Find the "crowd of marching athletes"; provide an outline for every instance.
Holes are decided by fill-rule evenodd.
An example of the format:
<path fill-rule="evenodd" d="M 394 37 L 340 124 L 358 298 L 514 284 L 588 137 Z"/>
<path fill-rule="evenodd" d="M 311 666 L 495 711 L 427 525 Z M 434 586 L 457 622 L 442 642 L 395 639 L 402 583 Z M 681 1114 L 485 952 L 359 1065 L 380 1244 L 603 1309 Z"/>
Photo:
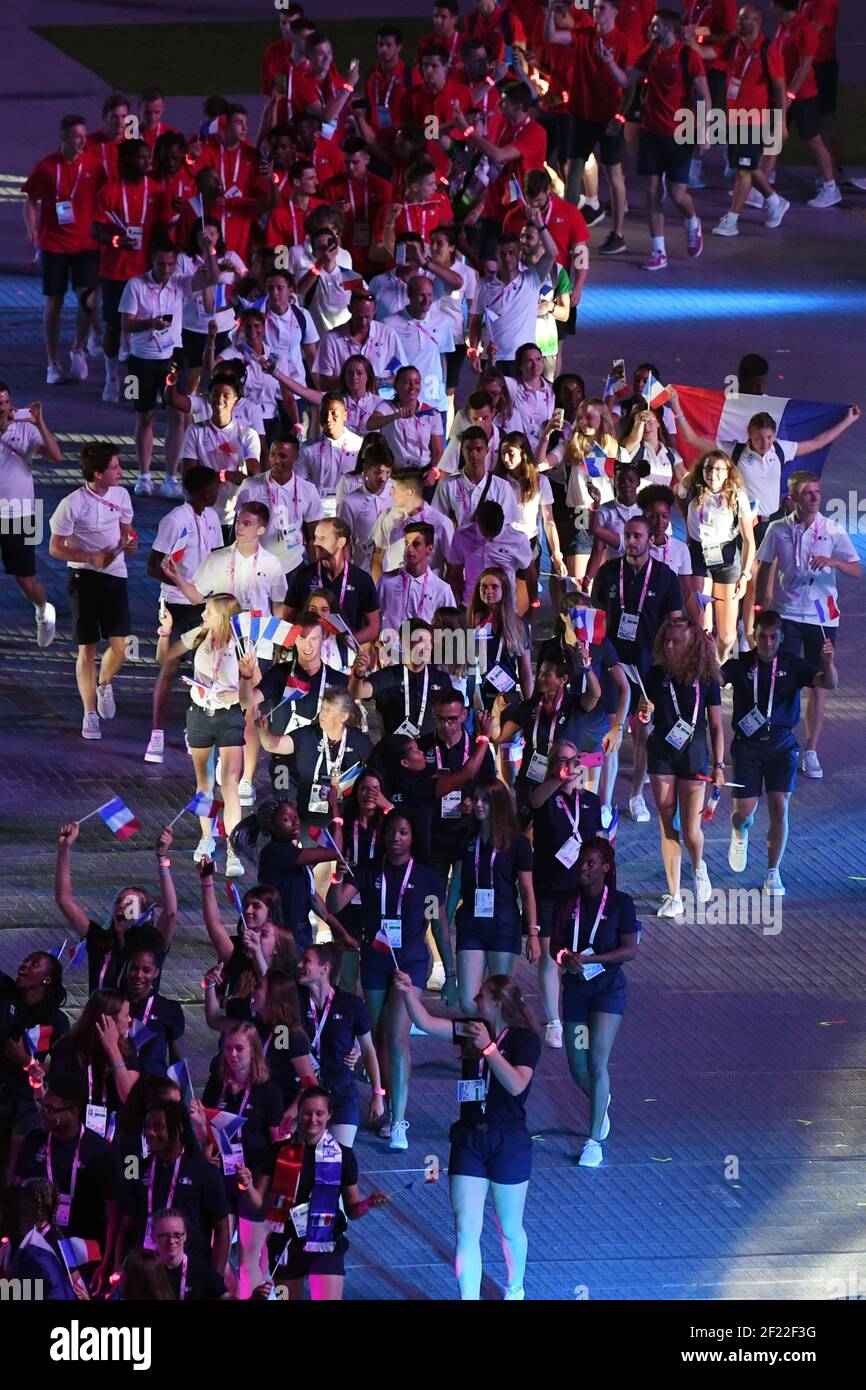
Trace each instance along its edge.
<path fill-rule="evenodd" d="M 14 978 L 0 975 L 0 1218 L 8 1273 L 42 1278 L 54 1296 L 180 1299 L 342 1297 L 348 1224 L 388 1201 L 380 1191 L 362 1197 L 354 1141 L 364 1123 L 394 1152 L 409 1148 L 412 1027 L 448 1045 L 459 1066 L 448 1165 L 460 1297 L 480 1297 L 482 1221 L 489 1191 L 504 1248 L 506 1299 L 523 1299 L 527 1246 L 523 1218 L 533 1155 L 526 1103 L 543 1046 L 562 1051 L 587 1111 L 578 1167 L 598 1168 L 611 1130 L 610 1062 L 641 931 L 633 900 L 617 883 L 616 834 L 640 846 L 651 783 L 667 887 L 656 916 L 684 919 L 683 850 L 697 903 L 712 897 L 703 826 L 731 792 L 730 871 L 745 874 L 758 802 L 765 792 L 769 822 L 763 892 L 777 898 L 796 773 L 815 779 L 827 691 L 837 686 L 838 575 L 859 578 L 859 559 L 843 527 L 821 514 L 821 477 L 801 465 L 859 419 L 854 405 L 814 437 L 791 440 L 763 404 L 769 367 L 756 353 L 738 364 L 741 438 L 703 434 L 686 398 L 654 364 L 613 363 L 597 396 L 558 357 L 587 272 L 584 220 L 524 155 L 536 98 L 524 75 L 519 16 L 484 2 L 457 32 L 451 5 L 439 5 L 409 93 L 396 30 L 383 26 L 364 100 L 348 101 L 359 74 L 332 74 L 329 41 L 291 9 L 264 61 L 263 156 L 245 143 L 247 112 L 208 110 L 209 128 L 189 144 L 164 122 L 161 97 L 144 94 L 140 140 L 123 140 L 122 98 L 106 102 L 106 130 L 94 139 L 75 116 L 28 191 L 42 200 L 43 236 L 93 231 L 101 246 L 101 319 L 93 294 L 93 251 L 43 246 L 50 336 L 70 271 L 81 294 L 73 373 L 83 379 L 87 336 L 102 327 L 110 387 L 134 380 L 140 494 L 148 494 L 157 398 L 166 408 L 166 495 L 185 499 L 162 516 L 149 556 L 159 660 L 146 762 L 181 756 L 181 730 L 171 725 L 173 690 L 183 683 L 201 912 L 213 950 L 202 984 L 215 1054 L 198 1097 L 184 1059 L 184 1008 L 159 990 L 177 919 L 173 824 L 155 843 L 155 890 L 132 883 L 99 904 L 72 869 L 81 821 L 59 829 L 55 902 L 80 945 L 27 955 Z M 118 711 L 113 687 L 130 633 L 126 564 L 139 545 L 116 445 L 89 441 L 81 450 L 82 483 L 50 516 L 50 555 L 67 563 L 85 740 L 99 741 Z M 39 404 L 20 411 L 0 382 L 1 477 L 7 502 L 34 509 L 33 458 L 61 459 Z M 38 644 L 53 640 L 55 615 L 22 537 L 3 532 L 4 565 L 36 608 Z M 470 150 L 487 162 L 483 198 L 466 183 L 452 205 L 437 185 Z M 120 841 L 141 832 L 134 810 L 115 796 L 97 812 Z M 64 969 L 87 969 L 90 998 L 72 1026 L 65 1010 Z M 529 1011 L 515 973 L 521 954 L 537 969 L 544 1026 Z M 423 115 L 442 89 L 452 131 L 424 144 Z M 542 580 L 555 606 L 552 636 L 532 641 Z M 594 25 L 614 44 L 604 24 L 641 7 L 598 0 Z M 109 176 L 83 215 L 77 201 L 97 161 Z M 666 48 L 664 10 L 647 60 L 649 80 Z M 456 400 L 464 356 L 478 375 Z M 807 690 L 805 748 L 799 746 L 800 690 Z M 398 192 L 370 167 L 385 164 L 402 179 Z M 618 789 L 620 748 L 628 735 L 631 755 Z"/>

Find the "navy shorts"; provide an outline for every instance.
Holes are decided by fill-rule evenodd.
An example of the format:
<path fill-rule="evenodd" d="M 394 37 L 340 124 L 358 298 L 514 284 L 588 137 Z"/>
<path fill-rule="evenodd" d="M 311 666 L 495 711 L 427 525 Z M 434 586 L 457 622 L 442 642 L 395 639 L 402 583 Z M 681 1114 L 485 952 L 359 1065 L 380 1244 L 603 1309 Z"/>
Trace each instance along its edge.
<path fill-rule="evenodd" d="M 758 170 L 763 155 L 763 142 L 729 143 L 727 149 L 729 167 L 736 172 Z"/>
<path fill-rule="evenodd" d="M 217 710 L 213 715 L 209 714 L 199 706 L 191 703 L 187 716 L 186 727 L 187 740 L 190 748 L 198 749 L 243 747 L 245 739 L 244 713 L 239 704 Z"/>
<path fill-rule="evenodd" d="M 293 1239 L 289 1245 L 285 1264 L 279 1266 L 276 1275 L 276 1283 L 305 1278 L 310 1275 L 332 1275 L 343 1276 L 345 1272 L 345 1255 L 349 1245 L 344 1235 L 336 1241 L 334 1251 L 305 1253 L 302 1241 Z M 276 1237 L 277 1248 L 274 1259 L 279 1252 L 279 1237 Z"/>
<path fill-rule="evenodd" d="M 42 268 L 42 291 L 45 296 L 65 296 L 70 279 L 74 291 L 85 290 L 92 291 L 97 288 L 98 280 L 99 251 L 84 251 L 73 254 L 68 254 L 43 250 L 40 257 Z"/>
<path fill-rule="evenodd" d="M 839 65 L 837 57 L 815 64 L 813 69 L 818 89 L 817 103 L 820 116 L 826 116 L 834 114 L 837 108 L 837 100 Z"/>
<path fill-rule="evenodd" d="M 598 123 L 574 117 L 571 134 L 570 157 L 586 160 L 598 146 L 600 162 L 603 167 L 610 167 L 623 163 L 624 141 L 624 125 L 620 122 L 617 132 L 612 136 L 606 135 L 607 123 Z"/>
<path fill-rule="evenodd" d="M 331 1090 L 332 1103 L 333 1107 L 329 1123 L 360 1126 L 360 1106 L 358 1092 L 356 1084 L 352 1081 L 349 1088 L 337 1090 Z"/>
<path fill-rule="evenodd" d="M 721 549 L 723 558 L 722 564 L 711 566 L 706 564 L 701 543 L 689 537 L 688 546 L 693 575 L 697 577 L 710 577 L 714 583 L 735 585 L 739 579 L 742 570 L 738 539 L 735 539 L 722 545 Z"/>
<path fill-rule="evenodd" d="M 705 740 L 699 742 L 693 737 L 684 748 L 677 750 L 662 740 L 658 742 L 649 740 L 647 750 L 649 774 L 672 776 L 680 780 L 696 780 L 699 775 L 706 775 L 708 766 L 707 746 Z"/>
<path fill-rule="evenodd" d="M 789 129 L 795 127 L 800 138 L 807 143 L 820 134 L 820 121 L 819 96 L 807 98 L 799 98 L 791 103 L 787 112 L 787 121 Z"/>
<path fill-rule="evenodd" d="M 626 977 L 621 968 L 616 968 L 612 972 L 606 971 L 605 975 L 587 981 L 578 976 L 566 974 L 563 983 L 562 1017 L 563 1023 L 586 1024 L 592 1013 L 624 1014 L 627 990 Z"/>
<path fill-rule="evenodd" d="M 759 798 L 763 790 L 769 792 L 792 793 L 796 787 L 799 747 L 794 734 L 790 733 L 780 737 L 762 740 L 734 737 L 731 746 L 733 773 L 732 780 L 743 785 L 735 790 L 737 799 Z"/>
<path fill-rule="evenodd" d="M 485 951 L 508 952 L 517 955 L 521 949 L 521 936 L 520 923 L 514 920 L 510 925 L 496 917 L 487 919 L 473 917 L 467 921 L 465 926 L 458 921 L 456 925 L 456 951 Z"/>
<path fill-rule="evenodd" d="M 639 136 L 638 159 L 638 173 L 644 176 L 657 176 L 666 175 L 669 183 L 687 186 L 691 159 L 697 147 L 690 144 L 680 144 L 671 136 L 663 136 L 641 128 Z"/>
<path fill-rule="evenodd" d="M 158 402 L 162 400 L 170 358 L 145 359 L 130 355 L 126 362 L 124 375 L 135 379 L 137 386 L 137 393 L 134 400 L 135 413 L 149 413 L 154 411 Z"/>
<path fill-rule="evenodd" d="M 0 531 L 0 554 L 6 574 L 21 578 L 36 576 L 36 545 L 24 534 L 22 529 L 8 531 Z"/>
<path fill-rule="evenodd" d="M 70 570 L 68 585 L 72 611 L 74 640 L 79 646 L 96 645 L 101 638 L 127 637 L 131 629 L 127 582 L 126 578 L 85 569 Z"/>
<path fill-rule="evenodd" d="M 394 975 L 395 967 L 390 952 L 386 953 L 373 949 L 369 944 L 363 944 L 361 950 L 360 971 L 361 983 L 363 990 L 386 991 L 389 987 Z M 398 947 L 396 954 L 401 969 L 410 976 L 413 985 L 423 990 L 430 975 L 431 963 L 429 952 L 425 951 L 423 959 L 418 957 L 413 961 L 404 961 Z"/>
<path fill-rule="evenodd" d="M 501 1185 L 517 1185 L 527 1182 L 531 1176 L 532 1156 L 532 1143 L 530 1135 L 522 1124 L 509 1127 L 493 1123 L 474 1126 L 459 1121 L 451 1126 L 450 1135 L 451 1146 L 448 1164 L 449 1176 L 468 1176 L 482 1178 Z"/>
<path fill-rule="evenodd" d="M 562 902 L 562 896 L 553 899 L 540 897 L 537 882 L 535 888 L 537 917 L 540 930 L 540 937 L 549 939 Z"/>
<path fill-rule="evenodd" d="M 788 653 L 799 655 L 802 646 L 803 657 L 806 661 L 819 667 L 823 664 L 821 650 L 825 639 L 819 625 L 814 623 L 803 623 L 787 619 L 782 619 L 782 650 Z M 824 632 L 835 648 L 838 628 L 824 626 Z"/>
<path fill-rule="evenodd" d="M 172 632 L 175 640 L 179 640 L 180 634 L 189 631 L 201 625 L 204 608 L 204 604 L 197 605 L 170 603 L 164 604 L 172 619 Z M 194 659 L 194 653 L 188 652 L 181 657 L 181 665 L 186 664 L 190 659 Z"/>
<path fill-rule="evenodd" d="M 105 324 L 120 331 L 121 321 L 119 306 L 127 281 L 111 279 L 100 277 L 99 282 L 101 293 L 101 310 L 102 318 Z"/>

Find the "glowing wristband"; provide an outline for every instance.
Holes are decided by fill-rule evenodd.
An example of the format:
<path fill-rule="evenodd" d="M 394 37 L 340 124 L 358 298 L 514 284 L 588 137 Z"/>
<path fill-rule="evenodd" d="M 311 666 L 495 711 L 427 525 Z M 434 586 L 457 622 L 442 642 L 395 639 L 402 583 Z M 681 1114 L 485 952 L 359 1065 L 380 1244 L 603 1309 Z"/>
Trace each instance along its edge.
<path fill-rule="evenodd" d="M 490 738 L 487 736 L 482 734 L 475 737 L 475 743 L 477 744 L 490 745 Z"/>
<path fill-rule="evenodd" d="M 331 818 L 331 824 L 337 826 L 342 827 L 344 824 L 344 820 L 342 817 L 336 816 Z"/>
<path fill-rule="evenodd" d="M 556 954 L 555 960 L 557 965 L 562 966 L 564 958 L 566 954 L 565 948 L 563 948 Z"/>
<path fill-rule="evenodd" d="M 380 1087 L 372 1087 L 372 1093 L 377 1096 L 382 1097 L 386 1097 L 387 1093 L 385 1089 Z"/>
<path fill-rule="evenodd" d="M 624 125 L 626 124 L 626 116 L 621 113 L 617 113 L 614 118 L 615 121 Z"/>
<path fill-rule="evenodd" d="M 791 91 L 787 91 L 786 94 L 788 100 L 793 101 L 797 100 L 797 94 Z"/>
<path fill-rule="evenodd" d="M 120 245 L 120 238 L 119 234 L 115 234 L 111 240 L 111 244 L 114 249 L 118 249 Z"/>
<path fill-rule="evenodd" d="M 497 1050 L 497 1045 L 495 1041 L 491 1041 L 487 1046 L 482 1049 L 481 1055 L 486 1057 L 490 1055 L 493 1051 Z"/>

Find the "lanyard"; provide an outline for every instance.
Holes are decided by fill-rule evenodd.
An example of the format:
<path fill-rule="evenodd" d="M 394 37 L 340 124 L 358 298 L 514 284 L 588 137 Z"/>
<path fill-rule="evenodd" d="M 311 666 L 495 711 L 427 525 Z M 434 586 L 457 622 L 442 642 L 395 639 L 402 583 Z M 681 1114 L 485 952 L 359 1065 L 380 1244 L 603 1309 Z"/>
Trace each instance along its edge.
<path fill-rule="evenodd" d="M 359 849 L 360 827 L 359 822 L 355 821 L 353 828 L 353 863 L 356 867 L 359 862 Z M 368 859 L 374 858 L 377 835 L 373 830 L 371 837 L 369 848 Z"/>
<path fill-rule="evenodd" d="M 187 1278 L 188 1256 L 184 1254 L 181 1267 L 181 1276 L 179 1296 L 179 1301 L 184 1301 L 187 1282 Z"/>
<path fill-rule="evenodd" d="M 480 834 L 475 841 L 474 858 L 475 884 L 476 888 L 481 887 L 480 876 Z M 491 855 L 489 866 L 490 880 L 489 887 L 493 889 L 494 881 L 493 876 L 495 860 L 497 856 L 497 851 L 493 849 Z"/>
<path fill-rule="evenodd" d="M 310 998 L 310 1010 L 313 1018 L 315 1030 L 310 1046 L 314 1055 L 319 1059 L 321 1047 L 321 1039 L 323 1030 L 331 1009 L 336 991 L 332 988 L 322 1011 L 321 1017 L 319 1017 L 314 1001 Z"/>
<path fill-rule="evenodd" d="M 236 593 L 235 573 L 237 554 L 237 543 L 231 549 L 231 555 L 228 582 L 228 592 L 234 595 L 238 602 L 242 602 L 240 595 Z M 252 558 L 251 574 L 255 576 L 258 558 L 259 548 L 258 542 Z M 249 594 L 247 597 L 247 607 L 249 602 Z"/>
<path fill-rule="evenodd" d="M 88 495 L 92 497 L 98 502 L 115 512 L 121 513 L 123 509 L 120 505 L 110 502 L 106 497 L 96 493 L 92 490 L 89 484 L 85 484 L 83 489 Z"/>
<path fill-rule="evenodd" d="M 153 1008 L 155 1000 L 155 996 L 151 994 L 148 999 L 142 1017 L 140 1021 L 143 1026 L 147 1024 Z"/>
<path fill-rule="evenodd" d="M 149 1225 L 153 1217 L 154 1191 L 155 1180 L 158 1161 L 154 1154 L 152 1160 L 148 1183 L 147 1200 L 147 1224 Z M 173 1204 L 173 1198 L 179 1175 L 180 1166 L 184 1156 L 184 1151 L 183 1148 L 176 1159 L 164 1208 L 171 1208 Z"/>
<path fill-rule="evenodd" d="M 81 1144 L 84 1131 L 83 1126 L 79 1131 L 72 1163 L 69 1198 L 71 1204 L 74 1198 L 77 1180 L 77 1174 L 79 1167 L 79 1157 Z M 49 1135 L 47 1140 L 46 1155 L 46 1169 L 48 1181 L 53 1184 L 54 1180 L 51 1153 L 52 1140 L 53 1136 Z"/>
<path fill-rule="evenodd" d="M 640 598 L 637 609 L 636 616 L 640 617 L 647 592 L 653 560 L 649 559 L 646 566 L 646 573 Z M 625 607 L 624 592 L 624 572 L 626 561 L 624 556 L 620 563 L 619 582 L 619 601 L 621 611 L 626 611 Z"/>
<path fill-rule="evenodd" d="M 545 384 L 538 390 L 531 390 L 522 382 L 518 388 L 521 396 L 521 403 L 524 403 L 533 422 L 548 416 L 551 398 L 550 388 Z M 541 409 L 537 410 L 535 405 L 540 401 Z"/>
<path fill-rule="evenodd" d="M 240 144 L 236 152 L 234 169 L 231 184 L 227 185 L 225 178 L 225 151 L 224 147 L 220 146 L 220 175 L 224 190 L 228 187 L 236 187 L 240 169 L 241 151 Z"/>
<path fill-rule="evenodd" d="M 409 616 L 406 612 L 408 604 L 408 597 L 413 577 L 404 570 L 402 575 L 403 595 L 403 605 L 404 615 Z M 429 567 L 425 572 L 423 581 L 421 587 L 421 593 L 417 608 L 417 617 L 423 617 L 423 606 L 425 601 L 426 591 L 430 577 Z"/>
<path fill-rule="evenodd" d="M 492 1072 L 486 1058 L 482 1058 L 482 1063 L 481 1074 L 484 1081 L 484 1096 L 483 1109 L 486 1105 L 486 1102 L 489 1092 L 492 1079 Z M 508 1034 L 509 1030 L 506 1026 L 495 1039 L 497 1048 L 500 1049 Z"/>
<path fill-rule="evenodd" d="M 327 443 L 329 455 L 329 461 L 333 469 L 335 443 L 332 439 L 321 440 L 322 447 L 320 453 L 320 486 L 323 491 L 327 491 L 331 488 L 326 488 L 325 479 L 324 454 L 324 447 Z M 335 475 L 330 479 L 335 489 L 342 475 L 342 465 L 346 450 L 342 443 L 339 447 L 339 455 L 337 462 Z"/>
<path fill-rule="evenodd" d="M 693 734 L 697 725 L 700 705 L 700 683 L 695 679 L 694 686 L 695 702 L 693 716 L 691 721 L 685 720 L 683 722 L 689 723 Z M 681 713 L 675 690 L 675 684 L 673 678 L 671 678 L 669 688 L 671 699 L 675 714 L 676 721 L 680 721 L 683 717 Z"/>
<path fill-rule="evenodd" d="M 553 711 L 548 733 L 547 746 L 543 751 L 539 746 L 539 726 L 544 701 L 539 701 L 536 711 L 533 729 L 532 746 L 535 752 L 549 753 L 553 738 L 558 713 L 563 702 L 565 693 L 563 689 L 560 693 Z"/>
<path fill-rule="evenodd" d="M 292 219 L 292 234 L 293 244 L 298 244 L 299 241 L 296 217 L 296 207 L 294 202 L 290 199 L 287 205 Z"/>
<path fill-rule="evenodd" d="M 408 231 L 418 231 L 425 243 L 427 242 L 427 218 L 434 216 L 435 206 L 425 202 L 413 204 L 403 203 L 403 209 Z M 411 210 L 417 208 L 419 213 L 419 227 L 415 228 L 412 221 Z"/>
<path fill-rule="evenodd" d="M 426 709 L 429 685 L 429 667 L 424 667 L 423 692 L 418 717 L 418 729 L 422 728 Z M 404 718 L 408 721 L 410 716 L 411 702 L 408 670 L 404 665 L 403 670 L 404 700 Z M 423 606 L 423 590 L 421 603 Z"/>
<path fill-rule="evenodd" d="M 124 217 L 124 222 L 127 227 L 131 226 L 128 206 L 127 193 L 127 186 L 125 181 L 121 180 L 121 195 Z M 149 197 L 147 183 L 147 177 L 143 181 L 143 203 L 141 217 L 139 225 L 144 226 L 146 222 L 147 210 Z"/>
<path fill-rule="evenodd" d="M 110 162 L 107 158 L 106 153 L 107 148 L 112 148 L 112 142 L 101 142 L 100 147 L 100 155 L 107 181 L 111 181 L 111 176 Z"/>
<path fill-rule="evenodd" d="M 609 889 L 605 886 L 587 945 L 590 949 L 593 944 L 598 927 L 604 914 Z M 573 936 L 572 953 L 577 953 L 580 924 L 580 900 L 573 914 L 574 931 Z"/>
<path fill-rule="evenodd" d="M 744 44 L 742 40 L 738 40 L 733 62 L 732 67 L 736 72 L 737 63 L 743 52 L 747 55 L 745 61 L 737 79 L 741 85 L 745 78 L 755 52 L 755 48 L 750 48 Z M 761 41 L 759 38 L 759 45 Z"/>
<path fill-rule="evenodd" d="M 251 1086 L 247 1084 L 240 1107 L 236 1113 L 239 1117 L 243 1115 L 251 1093 Z M 221 1092 L 218 1104 L 221 1110 L 226 1094 L 226 1085 L 224 1085 Z"/>
<path fill-rule="evenodd" d="M 382 99 L 378 74 L 377 73 L 375 86 L 376 98 L 376 107 L 389 107 L 391 95 L 393 89 L 398 79 L 397 72 L 391 75 L 386 88 L 384 99 Z"/>
<path fill-rule="evenodd" d="M 573 814 L 563 793 L 558 794 L 556 799 L 559 807 L 567 817 L 572 826 L 572 837 L 580 841 L 579 827 L 580 809 L 579 793 L 575 792 L 575 809 Z"/>
<path fill-rule="evenodd" d="M 366 391 L 359 400 L 355 401 L 353 397 L 348 395 L 344 398 L 347 410 L 347 423 L 350 429 L 357 433 L 364 433 L 367 420 L 372 413 L 377 397 Z"/>
<path fill-rule="evenodd" d="M 434 745 L 434 749 L 437 766 L 437 771 L 443 771 L 443 765 L 438 740 Z M 465 764 L 469 756 L 469 735 L 464 731 L 464 747 L 462 763 Z"/>
<path fill-rule="evenodd" d="M 410 857 L 406 869 L 397 899 L 396 916 L 401 916 L 403 898 L 407 888 L 409 879 L 414 863 L 414 859 Z M 383 862 L 381 882 L 381 915 L 384 919 L 388 916 L 387 909 L 387 893 L 386 864 Z"/>
<path fill-rule="evenodd" d="M 365 177 L 363 181 L 364 217 L 365 222 L 369 219 L 369 196 L 368 179 Z M 347 177 L 347 187 L 353 218 L 356 214 L 356 210 L 353 186 L 353 181 Z"/>
<path fill-rule="evenodd" d="M 269 476 L 268 481 L 268 492 L 272 513 L 277 516 L 280 508 L 282 489 L 285 485 L 276 485 Z M 295 524 L 300 524 L 298 497 L 298 482 L 297 477 L 293 477 L 294 486 L 292 508 Z"/>
<path fill-rule="evenodd" d="M 102 988 L 104 979 L 113 955 L 113 951 L 109 951 L 106 955 L 100 970 L 98 981 L 98 988 Z"/>
<path fill-rule="evenodd" d="M 83 159 L 79 156 L 74 182 L 68 199 L 69 203 L 73 203 L 80 179 L 83 167 Z M 66 162 L 58 158 L 56 169 L 56 199 L 60 201 L 61 175 L 62 164 Z"/>
<path fill-rule="evenodd" d="M 422 443 L 421 437 L 429 417 L 420 417 L 416 415 L 411 417 L 411 421 L 399 418 L 397 423 L 402 436 L 404 453 L 410 454 L 413 448 L 417 454 L 422 455 L 429 450 L 429 436 L 426 442 Z M 409 438 L 407 433 L 411 422 L 413 438 Z"/>
<path fill-rule="evenodd" d="M 87 1072 L 88 1080 L 88 1095 L 87 1093 L 88 1104 L 93 1103 L 93 1075 L 93 1069 L 92 1064 L 88 1064 Z M 103 1098 L 99 1103 L 105 1103 L 105 1090 L 104 1085 L 101 1089 L 101 1094 Z"/>
<path fill-rule="evenodd" d="M 338 601 L 338 610 L 342 611 L 345 600 L 348 582 L 349 572 L 349 567 L 348 563 L 344 563 L 343 572 L 343 578 Z M 329 587 L 323 580 L 322 575 L 321 562 L 317 562 L 317 567 L 318 583 L 320 588 L 325 588 Z"/>
<path fill-rule="evenodd" d="M 770 725 L 773 706 L 777 667 L 777 658 L 774 657 L 771 668 L 768 701 L 766 716 L 767 724 Z M 754 704 L 755 708 L 759 708 L 758 699 L 759 661 L 756 656 L 753 668 L 753 684 Z"/>
<path fill-rule="evenodd" d="M 450 50 L 446 66 L 446 70 L 452 66 L 454 60 L 460 33 L 456 28 L 452 38 Z"/>
<path fill-rule="evenodd" d="M 319 755 L 312 781 L 314 785 L 318 784 L 319 777 L 323 756 L 326 764 L 326 771 L 329 781 L 336 775 L 338 776 L 341 770 L 346 747 L 348 729 L 344 729 L 336 758 L 332 761 L 330 754 L 330 739 L 324 735 L 320 747 Z"/>

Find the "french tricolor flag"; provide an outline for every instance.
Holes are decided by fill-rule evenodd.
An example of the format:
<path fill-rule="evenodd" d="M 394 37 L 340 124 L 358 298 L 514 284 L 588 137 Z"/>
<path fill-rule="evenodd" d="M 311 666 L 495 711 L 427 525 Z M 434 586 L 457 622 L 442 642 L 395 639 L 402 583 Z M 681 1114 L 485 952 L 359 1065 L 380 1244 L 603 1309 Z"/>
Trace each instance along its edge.
<path fill-rule="evenodd" d="M 766 412 L 776 421 L 778 438 L 798 442 L 807 440 L 839 423 L 847 414 L 848 406 L 772 396 L 729 395 L 722 391 L 676 385 L 679 402 L 688 422 L 696 433 L 723 443 L 747 440 L 749 420 L 756 414 Z M 820 476 L 831 445 L 808 455 L 808 469 Z M 679 446 L 688 463 L 693 463 L 697 455 L 681 437 Z M 782 470 L 782 494 L 785 490 L 789 474 L 799 466 L 795 460 L 787 464 Z"/>
<path fill-rule="evenodd" d="M 187 527 L 184 527 L 181 532 L 178 538 L 176 547 L 171 553 L 171 559 L 173 563 L 178 564 L 185 553 L 189 532 Z"/>
<path fill-rule="evenodd" d="M 383 924 L 374 937 L 371 943 L 372 949 L 385 954 L 390 954 L 395 960 L 394 949 L 386 928 Z"/>
<path fill-rule="evenodd" d="M 223 802 L 204 792 L 197 792 L 185 809 L 195 815 L 213 820 L 223 808 Z"/>
<path fill-rule="evenodd" d="M 588 475 L 592 477 L 600 477 L 605 474 L 612 478 L 615 470 L 616 460 L 607 456 L 603 448 L 596 443 L 587 453 L 584 458 Z"/>
<path fill-rule="evenodd" d="M 571 608 L 569 612 L 575 632 L 579 640 L 593 644 L 597 644 L 603 641 L 606 635 L 606 611 L 592 608 Z"/>
<path fill-rule="evenodd" d="M 37 1025 L 24 1031 L 23 1040 L 27 1049 L 33 1057 L 40 1053 L 44 1054 L 50 1051 L 53 1029 L 52 1025 Z"/>
<path fill-rule="evenodd" d="M 832 595 L 828 595 L 824 602 L 815 599 L 814 604 L 819 622 L 822 626 L 838 622 L 840 618 L 840 611 L 836 602 Z"/>
<path fill-rule="evenodd" d="M 66 1263 L 69 1268 L 76 1268 L 101 1260 L 101 1249 L 97 1241 L 81 1237 L 72 1237 L 59 1240 L 59 1244 L 61 1252 Z"/>
<path fill-rule="evenodd" d="M 650 409 L 657 409 L 670 401 L 669 391 L 661 385 L 653 373 L 649 372 L 642 393 L 647 402 Z"/>
<path fill-rule="evenodd" d="M 133 813 L 120 798 L 115 798 L 98 808 L 98 813 L 118 840 L 125 841 L 141 829 L 140 823 Z"/>

